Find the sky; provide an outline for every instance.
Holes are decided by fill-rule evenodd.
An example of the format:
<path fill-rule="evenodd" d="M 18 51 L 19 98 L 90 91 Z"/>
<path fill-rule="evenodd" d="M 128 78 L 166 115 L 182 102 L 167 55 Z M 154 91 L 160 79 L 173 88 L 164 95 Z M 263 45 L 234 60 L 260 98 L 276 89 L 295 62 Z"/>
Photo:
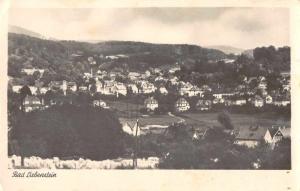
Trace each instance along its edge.
<path fill-rule="evenodd" d="M 76 40 L 80 41 L 93 40 L 118 40 L 152 42 L 150 43 L 193 44 L 202 46 L 225 45 L 245 49 L 249 49 L 261 46 L 282 46 L 289 45 L 289 11 L 285 8 L 98 8 L 92 9 L 86 8 L 68 9 L 64 8 L 42 9 L 23 8 L 21 9 L 11 9 L 9 13 L 9 24 L 25 28 L 41 34 L 45 36 L 61 40 Z"/>

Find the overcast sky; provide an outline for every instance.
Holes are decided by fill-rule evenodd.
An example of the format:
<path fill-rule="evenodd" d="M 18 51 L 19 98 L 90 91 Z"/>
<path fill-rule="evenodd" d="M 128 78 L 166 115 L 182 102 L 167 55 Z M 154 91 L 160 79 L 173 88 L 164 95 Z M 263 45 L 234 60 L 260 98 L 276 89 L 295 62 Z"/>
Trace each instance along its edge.
<path fill-rule="evenodd" d="M 288 9 L 282 8 L 117 8 L 115 9 L 109 8 L 95 9 L 11 9 L 9 15 L 9 24 L 19 26 L 39 33 L 45 36 L 58 39 L 71 40 L 125 40 L 140 41 L 158 43 L 179 43 L 194 44 L 202 46 L 217 45 L 227 45 L 245 49 L 263 46 L 273 45 L 278 46 L 289 45 L 289 14 Z"/>

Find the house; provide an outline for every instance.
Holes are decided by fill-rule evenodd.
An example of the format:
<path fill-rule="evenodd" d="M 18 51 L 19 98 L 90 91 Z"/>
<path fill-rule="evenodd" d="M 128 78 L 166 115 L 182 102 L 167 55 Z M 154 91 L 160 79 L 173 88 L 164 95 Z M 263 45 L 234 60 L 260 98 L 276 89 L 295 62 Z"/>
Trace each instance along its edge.
<path fill-rule="evenodd" d="M 79 86 L 78 89 L 80 91 L 87 91 L 88 90 L 87 86 Z"/>
<path fill-rule="evenodd" d="M 45 93 L 51 89 L 48 87 L 41 87 L 39 91 L 40 91 L 41 94 L 47 94 Z"/>
<path fill-rule="evenodd" d="M 259 145 L 259 144 L 264 138 L 266 132 L 266 128 L 258 125 L 252 125 L 250 126 L 241 126 L 238 131 L 236 136 L 235 139 L 234 143 L 239 145 L 243 145 L 249 147 L 249 148 L 253 148 Z"/>
<path fill-rule="evenodd" d="M 247 102 L 247 100 L 242 98 L 238 98 L 234 100 L 234 105 L 236 105 L 241 106 L 246 104 Z"/>
<path fill-rule="evenodd" d="M 126 133 L 130 135 L 135 136 L 135 135 L 140 136 L 141 134 L 141 129 L 142 128 L 138 127 L 137 128 L 138 122 L 139 121 L 132 119 L 119 118 L 119 120 L 122 126 L 122 130 Z"/>
<path fill-rule="evenodd" d="M 177 77 L 175 76 L 173 77 L 172 77 L 168 80 L 170 81 L 172 85 L 176 85 L 180 82 L 177 81 L 179 81 Z"/>
<path fill-rule="evenodd" d="M 139 91 L 138 87 L 134 84 L 128 84 L 127 86 L 130 90 L 131 88 L 132 93 L 134 94 L 138 94 L 139 92 Z"/>
<path fill-rule="evenodd" d="M 286 83 L 284 84 L 282 84 L 282 89 L 285 91 L 290 91 L 291 89 L 291 88 L 290 84 Z"/>
<path fill-rule="evenodd" d="M 152 76 L 151 75 L 151 72 L 148 70 L 145 71 L 145 76 L 148 77 Z"/>
<path fill-rule="evenodd" d="M 158 101 L 152 97 L 149 97 L 151 98 L 147 98 L 144 102 L 144 105 L 147 110 L 150 111 L 154 111 L 157 107 L 158 109 Z"/>
<path fill-rule="evenodd" d="M 29 86 L 30 92 L 31 90 L 32 95 L 37 95 L 37 90 L 39 89 L 35 86 Z"/>
<path fill-rule="evenodd" d="M 25 112 L 30 112 L 36 110 L 41 109 L 43 105 L 39 98 L 35 96 L 31 96 L 27 95 L 23 101 L 23 104 Z"/>
<path fill-rule="evenodd" d="M 264 106 L 264 102 L 263 98 L 262 98 L 258 95 L 256 95 L 253 99 L 252 97 L 251 103 L 256 107 L 263 107 Z"/>
<path fill-rule="evenodd" d="M 97 80 L 96 81 L 95 85 L 96 87 L 96 92 L 101 92 L 103 85 L 101 81 Z"/>
<path fill-rule="evenodd" d="M 197 140 L 204 139 L 208 130 L 208 128 L 206 128 L 202 129 L 194 130 L 194 132 L 192 136 L 193 141 L 194 140 Z"/>
<path fill-rule="evenodd" d="M 188 110 L 190 109 L 190 105 L 186 99 L 185 98 L 182 98 L 178 99 L 175 103 L 175 111 L 179 112 L 183 112 Z"/>
<path fill-rule="evenodd" d="M 122 83 L 118 82 L 116 83 L 115 84 L 115 92 L 117 95 L 122 94 L 120 95 L 126 96 L 127 94 L 127 89 L 125 85 Z"/>
<path fill-rule="evenodd" d="M 213 96 L 216 98 L 220 99 L 222 98 L 234 96 L 235 94 L 233 91 L 229 90 L 216 90 L 213 92 Z"/>
<path fill-rule="evenodd" d="M 267 88 L 267 82 L 265 81 L 261 81 L 259 82 L 257 87 L 259 88 L 257 89 L 261 89 L 266 90 Z"/>
<path fill-rule="evenodd" d="M 21 90 L 23 86 L 21 85 L 13 85 L 12 87 L 12 91 L 15 93 L 20 93 L 20 89 Z"/>
<path fill-rule="evenodd" d="M 164 95 L 167 95 L 168 94 L 168 90 L 163 86 L 162 85 L 159 89 L 159 92 Z"/>
<path fill-rule="evenodd" d="M 105 80 L 102 88 L 101 91 L 102 94 L 107 95 L 113 95 L 117 92 L 116 91 L 115 81 L 111 80 L 106 80 L 106 82 Z"/>
<path fill-rule="evenodd" d="M 94 100 L 92 104 L 93 104 L 94 107 L 99 107 L 107 109 L 109 108 L 106 103 L 107 102 L 105 102 L 102 100 Z"/>
<path fill-rule="evenodd" d="M 286 107 L 286 106 L 290 105 L 290 100 L 288 98 L 284 97 L 276 97 L 278 98 L 274 98 L 273 104 L 276 106 L 282 107 Z"/>
<path fill-rule="evenodd" d="M 214 98 L 213 100 L 213 104 L 223 104 L 225 101 L 225 99 L 223 98 Z"/>
<path fill-rule="evenodd" d="M 210 100 L 204 100 L 200 99 L 196 104 L 196 109 L 201 111 L 210 110 L 212 106 L 212 101 Z"/>
<path fill-rule="evenodd" d="M 264 138 L 265 142 L 269 144 L 273 147 L 275 146 L 275 144 L 282 140 L 284 138 L 290 138 L 290 129 L 289 127 L 273 125 L 271 128 L 268 128 L 264 136 Z"/>
<path fill-rule="evenodd" d="M 265 103 L 268 104 L 272 104 L 273 100 L 272 96 L 271 95 L 267 95 L 265 98 Z"/>
<path fill-rule="evenodd" d="M 153 86 L 155 85 L 147 81 L 142 81 L 140 85 L 141 87 L 141 93 L 146 94 L 152 93 L 155 92 L 156 88 L 157 87 Z"/>
<path fill-rule="evenodd" d="M 136 80 L 141 76 L 140 73 L 134 72 L 129 72 L 128 77 L 130 80 Z"/>
<path fill-rule="evenodd" d="M 39 72 L 41 76 L 42 76 L 45 70 L 44 69 L 30 68 L 23 68 L 21 71 L 21 72 L 26 74 L 27 75 L 32 75 L 36 72 Z"/>
<path fill-rule="evenodd" d="M 63 81 L 63 84 L 64 82 L 67 86 L 67 90 L 71 90 L 72 92 L 76 92 L 77 90 L 77 84 L 75 82 L 71 82 Z"/>
<path fill-rule="evenodd" d="M 184 95 L 188 95 L 189 97 L 190 91 L 193 87 L 193 86 L 192 84 L 188 82 L 189 83 L 180 82 L 180 84 L 178 88 L 178 91 L 179 95 L 183 96 Z"/>
<path fill-rule="evenodd" d="M 176 72 L 176 71 L 180 71 L 181 70 L 180 66 L 173 66 L 175 67 L 171 67 L 168 71 L 171 75 L 172 74 Z"/>

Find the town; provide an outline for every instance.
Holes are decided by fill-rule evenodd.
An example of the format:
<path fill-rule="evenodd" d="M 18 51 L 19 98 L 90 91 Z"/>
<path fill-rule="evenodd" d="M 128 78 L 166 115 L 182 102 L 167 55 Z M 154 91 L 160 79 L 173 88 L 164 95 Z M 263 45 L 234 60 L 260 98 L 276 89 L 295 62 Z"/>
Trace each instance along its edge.
<path fill-rule="evenodd" d="M 14 113 L 20 111 L 26 114 L 37 113 L 61 106 L 68 105 L 81 107 L 86 106 L 113 113 L 117 118 L 124 133 L 132 137 L 142 137 L 167 135 L 171 127 L 180 127 L 187 130 L 189 139 L 196 141 L 206 140 L 207 132 L 222 124 L 225 134 L 232 136 L 234 144 L 250 148 L 254 148 L 264 142 L 274 149 L 281 140 L 290 139 L 290 100 L 291 84 L 289 71 L 273 71 L 260 65 L 254 75 L 248 74 L 248 70 L 241 72 L 244 66 L 240 66 L 245 58 L 249 60 L 245 55 L 236 55 L 229 58 L 207 60 L 207 63 L 197 63 L 195 71 L 190 70 L 184 60 L 179 60 L 173 63 L 163 64 L 157 67 L 150 67 L 140 70 L 123 67 L 111 69 L 103 69 L 103 65 L 108 63 L 123 62 L 131 56 L 123 54 L 109 55 L 98 54 L 84 56 L 82 52 L 78 51 L 69 55 L 73 59 L 79 59 L 87 64 L 85 71 L 80 74 L 76 81 L 65 79 L 57 80 L 49 78 L 49 68 L 27 66 L 20 69 L 17 75 L 9 77 L 8 94 L 9 118 L 15 115 Z M 221 78 L 215 74 L 198 68 L 209 65 L 224 68 L 224 73 L 229 68 L 234 74 L 235 83 L 229 83 L 225 80 L 234 75 L 225 76 L 219 80 L 214 78 Z M 269 120 L 256 118 L 254 114 L 273 113 L 277 115 L 283 115 L 285 120 L 281 121 Z M 149 151 L 145 156 L 158 157 L 153 151 Z M 9 119 L 9 131 L 14 128 L 14 122 Z M 16 146 L 12 146 L 11 152 L 16 154 Z M 132 150 L 123 156 L 129 156 Z M 243 122 L 239 120 L 245 118 Z"/>

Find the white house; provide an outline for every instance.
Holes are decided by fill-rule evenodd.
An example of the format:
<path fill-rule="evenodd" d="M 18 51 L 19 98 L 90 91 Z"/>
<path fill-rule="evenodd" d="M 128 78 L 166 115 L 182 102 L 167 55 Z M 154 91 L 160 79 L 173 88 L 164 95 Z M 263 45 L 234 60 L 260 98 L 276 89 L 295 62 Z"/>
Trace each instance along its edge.
<path fill-rule="evenodd" d="M 201 100 L 203 99 L 199 100 L 198 101 L 196 104 L 196 109 L 199 110 L 203 111 L 208 110 L 210 110 L 212 106 L 212 101 L 210 100 Z"/>
<path fill-rule="evenodd" d="M 93 103 L 94 108 L 95 107 L 99 107 L 107 109 L 109 108 L 106 103 L 107 102 L 105 102 L 102 100 L 94 100 Z"/>
<path fill-rule="evenodd" d="M 256 107 L 263 107 L 264 106 L 264 102 L 263 98 L 259 97 L 261 96 L 256 95 L 252 100 L 252 104 Z"/>
<path fill-rule="evenodd" d="M 21 72 L 26 74 L 27 75 L 33 75 L 35 71 L 36 72 L 39 72 L 41 75 L 42 76 L 45 70 L 44 69 L 30 68 L 23 68 L 21 71 Z"/>
<path fill-rule="evenodd" d="M 41 95 L 42 94 L 47 94 L 45 93 L 51 89 L 48 87 L 41 87 L 40 90 Z"/>
<path fill-rule="evenodd" d="M 30 112 L 36 110 L 41 109 L 42 105 L 42 104 L 39 98 L 35 96 L 31 96 L 27 95 L 23 101 L 23 105 L 24 105 L 25 112 Z"/>
<path fill-rule="evenodd" d="M 275 146 L 275 144 L 282 140 L 284 138 L 290 138 L 290 128 L 288 127 L 282 126 L 278 126 L 274 125 L 270 128 L 268 128 L 264 136 L 264 138 L 265 142 L 269 144 L 273 147 Z"/>
<path fill-rule="evenodd" d="M 163 86 L 159 88 L 159 92 L 164 95 L 168 94 L 168 90 Z"/>
<path fill-rule="evenodd" d="M 236 105 L 241 106 L 246 104 L 247 102 L 247 100 L 242 98 L 237 98 L 239 99 L 234 100 L 234 105 Z"/>
<path fill-rule="evenodd" d="M 135 136 L 135 135 L 140 136 L 141 134 L 141 128 L 136 125 L 138 125 L 138 121 L 130 119 L 127 119 L 119 118 L 119 120 L 122 126 L 122 130 L 126 133 L 130 135 Z"/>
<path fill-rule="evenodd" d="M 273 100 L 272 96 L 271 95 L 267 95 L 265 98 L 266 105 L 267 104 L 272 104 Z"/>
<path fill-rule="evenodd" d="M 285 107 L 290 104 L 290 100 L 287 99 L 282 97 L 277 97 L 279 98 L 275 98 L 273 102 L 274 105 L 277 106 L 281 107 Z"/>
<path fill-rule="evenodd" d="M 139 92 L 138 87 L 134 84 L 129 84 L 127 85 L 130 90 L 131 88 L 132 93 L 134 94 L 138 94 Z"/>
<path fill-rule="evenodd" d="M 117 95 L 120 94 L 126 96 L 127 94 L 127 89 L 125 85 L 122 83 L 119 82 L 115 83 L 115 85 L 116 89 L 115 87 L 115 92 Z"/>
<path fill-rule="evenodd" d="M 149 97 L 151 98 L 147 98 L 144 102 L 144 105 L 147 110 L 152 111 L 154 111 L 157 107 L 158 109 L 158 101 L 152 97 Z"/>
<path fill-rule="evenodd" d="M 175 111 L 179 112 L 183 112 L 188 110 L 190 109 L 190 105 L 185 98 L 182 98 L 178 99 L 175 103 Z"/>
<path fill-rule="evenodd" d="M 16 85 L 12 86 L 12 91 L 15 93 L 20 93 L 20 89 L 24 86 L 20 85 Z"/>
<path fill-rule="evenodd" d="M 34 86 L 29 86 L 30 92 L 31 90 L 32 95 L 37 95 L 37 92 L 38 88 Z"/>
<path fill-rule="evenodd" d="M 141 85 L 141 93 L 147 94 L 155 92 L 156 88 L 154 85 L 154 84 L 151 83 L 146 81 L 142 81 L 140 87 Z"/>

